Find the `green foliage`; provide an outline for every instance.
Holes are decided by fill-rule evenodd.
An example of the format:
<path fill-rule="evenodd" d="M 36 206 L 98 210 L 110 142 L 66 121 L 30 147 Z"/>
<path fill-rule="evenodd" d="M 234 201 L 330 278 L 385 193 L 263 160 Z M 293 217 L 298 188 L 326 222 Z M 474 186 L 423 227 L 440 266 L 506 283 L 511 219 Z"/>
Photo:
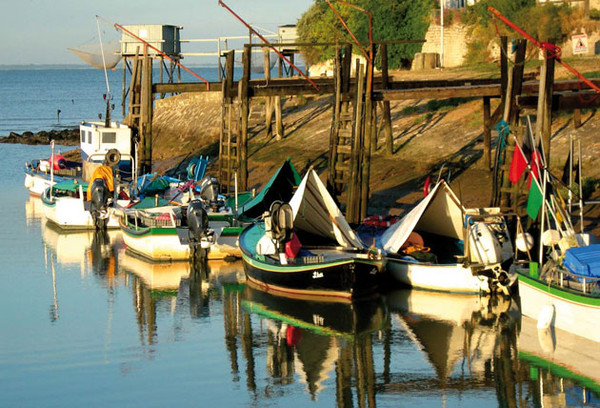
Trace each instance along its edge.
<path fill-rule="evenodd" d="M 388 0 L 384 1 L 376 0 L 352 0 L 348 2 L 372 13 L 373 41 L 406 40 L 420 40 L 424 39 L 429 23 L 431 11 L 436 2 L 432 0 Z M 313 43 L 350 42 L 356 51 L 356 46 L 350 36 L 328 4 L 322 0 L 316 0 L 314 4 L 304 13 L 298 23 L 298 35 L 300 41 Z M 334 6 L 356 38 L 365 46 L 368 42 L 369 20 L 367 14 L 343 4 L 332 2 Z M 421 50 L 422 44 L 397 44 L 388 46 L 388 64 L 391 69 L 409 65 L 415 53 Z M 333 46 L 307 47 L 302 52 L 309 63 L 314 63 L 332 58 L 335 51 Z"/>
<path fill-rule="evenodd" d="M 549 3 L 542 5 L 536 5 L 536 0 L 482 0 L 471 7 L 467 8 L 463 20 L 468 25 L 473 27 L 473 40 L 469 45 L 467 60 L 471 63 L 479 63 L 489 60 L 487 53 L 487 47 L 490 42 L 499 35 L 505 35 L 509 38 L 522 38 L 522 36 L 499 20 L 494 21 L 494 16 L 488 9 L 489 5 L 493 7 L 509 20 L 539 41 L 546 41 L 555 43 L 561 41 L 573 27 L 568 27 L 570 15 L 574 12 L 567 4 L 559 4 Z"/>

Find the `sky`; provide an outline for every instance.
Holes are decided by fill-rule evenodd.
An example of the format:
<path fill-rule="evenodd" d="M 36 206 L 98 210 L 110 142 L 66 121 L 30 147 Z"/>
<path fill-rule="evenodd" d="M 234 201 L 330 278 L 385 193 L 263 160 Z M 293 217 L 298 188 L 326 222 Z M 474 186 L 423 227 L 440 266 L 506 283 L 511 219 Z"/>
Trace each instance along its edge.
<path fill-rule="evenodd" d="M 100 26 L 103 38 L 119 39 L 121 34 L 116 32 L 108 22 L 122 25 L 145 24 L 182 25 L 181 39 L 212 39 L 221 36 L 245 36 L 249 31 L 231 14 L 218 4 L 218 0 L 2 0 L 2 10 L 0 20 L 0 65 L 29 64 L 83 64 L 81 60 L 66 48 L 99 42 L 96 15 L 102 18 Z M 274 0 L 224 0 L 225 4 L 248 23 L 272 31 L 277 31 L 277 26 L 295 23 L 315 0 L 278 1 Z M 189 52 L 205 50 L 189 48 Z M 182 45 L 182 51 L 187 52 L 186 45 Z"/>

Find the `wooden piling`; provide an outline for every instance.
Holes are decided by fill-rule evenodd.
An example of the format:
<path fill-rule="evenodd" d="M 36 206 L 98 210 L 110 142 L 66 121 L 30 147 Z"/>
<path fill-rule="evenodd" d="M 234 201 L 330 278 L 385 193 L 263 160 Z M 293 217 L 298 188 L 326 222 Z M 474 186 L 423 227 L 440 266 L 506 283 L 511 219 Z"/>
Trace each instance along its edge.
<path fill-rule="evenodd" d="M 491 108 L 490 97 L 483 97 L 483 140 L 484 158 L 484 162 L 488 169 L 491 169 L 492 165 L 491 160 L 491 132 L 492 128 L 491 117 Z"/>
<path fill-rule="evenodd" d="M 243 191 L 247 190 L 248 186 L 247 139 L 248 141 L 249 111 L 250 100 L 249 93 L 249 84 L 251 72 L 251 46 L 245 44 L 242 57 L 243 71 L 243 75 L 239 85 L 240 115 L 241 123 L 239 147 L 239 163 L 238 170 L 240 183 L 239 184 L 239 188 Z"/>
<path fill-rule="evenodd" d="M 386 153 L 389 155 L 393 155 L 393 139 L 391 119 L 391 110 L 389 101 L 383 101 L 382 113 L 383 127 L 383 132 L 385 140 L 384 144 Z M 389 83 L 388 63 L 387 52 L 387 44 L 380 44 L 381 59 L 382 87 L 383 90 L 388 89 Z"/>
<path fill-rule="evenodd" d="M 152 170 L 152 127 L 153 105 L 152 82 L 152 60 L 145 50 L 143 60 L 141 82 L 140 109 L 140 120 L 139 125 L 141 152 L 140 157 L 140 171 L 143 173 L 150 173 Z"/>

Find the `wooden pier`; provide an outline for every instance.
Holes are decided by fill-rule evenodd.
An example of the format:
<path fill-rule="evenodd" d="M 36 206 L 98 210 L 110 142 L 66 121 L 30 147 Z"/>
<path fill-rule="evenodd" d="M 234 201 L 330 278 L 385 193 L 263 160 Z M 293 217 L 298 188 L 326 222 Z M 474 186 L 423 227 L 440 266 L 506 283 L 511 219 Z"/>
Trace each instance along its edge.
<path fill-rule="evenodd" d="M 337 197 L 346 196 L 346 216 L 351 223 L 359 223 L 367 214 L 369 177 L 371 150 L 377 137 L 375 124 L 380 115 L 387 151 L 391 152 L 393 136 L 390 115 L 390 101 L 417 99 L 478 98 L 482 99 L 484 158 L 491 170 L 495 163 L 492 157 L 492 129 L 501 117 L 516 128 L 520 111 L 538 109 L 539 124 L 548 153 L 553 109 L 578 111 L 578 109 L 600 107 L 600 99 L 586 103 L 581 96 L 580 85 L 577 81 L 554 81 L 552 59 L 545 60 L 540 81 L 523 73 L 525 41 L 519 40 L 514 64 L 509 67 L 506 55 L 502 55 L 500 79 L 463 79 L 420 81 L 398 81 L 389 75 L 387 67 L 387 45 L 394 42 L 376 43 L 382 62 L 381 72 L 376 75 L 368 74 L 373 67 L 352 60 L 352 44 L 339 44 L 335 60 L 333 77 L 311 77 L 311 82 L 298 76 L 290 78 L 271 78 L 268 73 L 261 79 L 251 79 L 251 58 L 256 55 L 252 50 L 263 45 L 246 44 L 242 54 L 243 77 L 238 81 L 233 81 L 234 63 L 234 51 L 225 54 L 224 81 L 213 83 L 152 83 L 150 77 L 152 63 L 150 57 L 142 55 L 134 61 L 129 92 L 129 115 L 140 140 L 140 162 L 143 172 L 151 169 L 152 106 L 155 95 L 177 94 L 187 92 L 219 92 L 222 96 L 221 130 L 219 156 L 219 179 L 225 193 L 232 191 L 236 174 L 239 189 L 246 189 L 248 178 L 249 101 L 254 98 L 265 98 L 265 118 L 267 131 L 283 137 L 283 130 L 281 115 L 281 97 L 304 95 L 333 95 L 333 115 L 330 133 L 328 186 Z M 510 205 L 515 202 L 513 189 L 499 181 L 491 204 Z M 501 99 L 496 111 L 491 112 L 491 99 Z M 264 53 L 265 66 L 269 67 L 269 50 Z M 497 177 L 502 180 L 505 168 L 498 172 Z M 356 75 L 351 76 L 351 68 L 354 63 Z M 272 127 L 273 115 L 277 126 Z M 513 153 L 509 144 L 508 154 Z"/>

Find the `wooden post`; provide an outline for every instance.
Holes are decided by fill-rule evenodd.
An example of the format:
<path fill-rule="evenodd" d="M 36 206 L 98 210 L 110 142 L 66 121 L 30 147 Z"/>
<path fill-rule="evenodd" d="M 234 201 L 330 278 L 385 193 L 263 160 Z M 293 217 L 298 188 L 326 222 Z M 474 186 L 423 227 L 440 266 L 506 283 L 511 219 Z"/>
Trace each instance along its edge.
<path fill-rule="evenodd" d="M 275 128 L 276 140 L 281 140 L 284 136 L 284 129 L 282 117 L 281 96 L 278 95 L 273 97 L 274 100 L 273 103 L 275 114 Z"/>
<path fill-rule="evenodd" d="M 330 129 L 329 146 L 329 159 L 328 186 L 331 188 L 332 194 L 337 194 L 337 190 L 335 180 L 335 170 L 336 160 L 338 156 L 337 151 L 337 135 L 339 131 L 340 123 L 341 89 L 341 60 L 340 49 L 338 45 L 335 52 L 333 69 L 334 93 L 334 104 L 332 120 L 332 124 Z"/>
<path fill-rule="evenodd" d="M 365 104 L 364 137 L 363 141 L 364 145 L 364 149 L 362 149 L 361 172 L 361 184 L 360 207 L 358 223 L 367 216 L 368 201 L 369 197 L 370 163 L 373 145 L 373 128 L 372 123 L 374 111 L 372 98 L 374 66 L 373 61 L 373 50 L 371 46 L 368 52 L 371 58 L 367 63 L 365 98 Z"/>
<path fill-rule="evenodd" d="M 235 50 L 227 51 L 226 58 L 226 63 L 225 72 L 226 76 L 225 80 L 226 92 L 226 97 L 230 97 L 234 96 L 232 91 L 233 89 L 234 65 Z"/>
<path fill-rule="evenodd" d="M 552 110 L 553 88 L 554 80 L 555 62 L 555 58 L 546 58 L 545 63 L 546 68 L 544 81 L 545 83 L 544 108 L 542 132 L 542 140 L 546 163 L 550 163 L 550 157 L 552 128 Z"/>
<path fill-rule="evenodd" d="M 492 127 L 491 118 L 491 110 L 490 97 L 483 97 L 483 137 L 484 159 L 484 163 L 487 165 L 488 169 L 491 169 L 491 131 Z"/>
<path fill-rule="evenodd" d="M 573 118 L 574 128 L 576 129 L 582 126 L 581 115 L 581 109 L 577 108 L 573 110 Z"/>
<path fill-rule="evenodd" d="M 393 154 L 393 139 L 391 119 L 391 110 L 389 101 L 384 101 L 382 110 L 383 122 L 383 131 L 385 139 L 385 150 L 389 156 Z M 381 55 L 382 84 L 382 89 L 387 90 L 389 83 L 388 67 L 387 50 L 387 45 L 384 43 L 380 45 Z"/>
<path fill-rule="evenodd" d="M 364 124 L 363 117 L 364 70 L 364 66 L 357 61 L 356 69 L 357 75 L 357 80 L 355 106 L 355 131 L 350 163 L 350 175 L 347 186 L 347 208 L 346 217 L 349 222 L 357 224 L 360 222 L 360 212 L 361 190 L 362 184 L 360 180 L 361 172 L 361 156 L 363 145 L 363 128 Z"/>
<path fill-rule="evenodd" d="M 152 110 L 153 103 L 152 84 L 152 60 L 145 49 L 143 61 L 141 87 L 140 120 L 140 134 L 142 149 L 140 157 L 140 165 L 142 173 L 150 173 L 152 170 Z"/>
<path fill-rule="evenodd" d="M 272 126 L 273 104 L 273 97 L 268 95 L 265 99 L 265 127 L 267 139 L 272 137 Z M 263 58 L 264 74 L 267 85 L 270 80 L 270 49 L 267 47 L 263 47 Z"/>
<path fill-rule="evenodd" d="M 506 36 L 501 36 L 500 38 L 501 56 L 500 60 L 501 80 L 501 106 L 504 106 L 505 102 L 505 97 L 507 93 L 508 79 L 509 77 L 507 47 L 508 42 Z"/>
<path fill-rule="evenodd" d="M 248 169 L 247 156 L 247 148 L 249 117 L 249 107 L 250 103 L 249 92 L 249 83 L 251 72 L 251 49 L 250 45 L 245 45 L 244 47 L 242 59 L 243 69 L 243 74 L 242 79 L 239 84 L 239 98 L 241 102 L 240 114 L 241 116 L 241 127 L 239 147 L 239 168 L 240 189 L 243 191 L 247 190 Z"/>

